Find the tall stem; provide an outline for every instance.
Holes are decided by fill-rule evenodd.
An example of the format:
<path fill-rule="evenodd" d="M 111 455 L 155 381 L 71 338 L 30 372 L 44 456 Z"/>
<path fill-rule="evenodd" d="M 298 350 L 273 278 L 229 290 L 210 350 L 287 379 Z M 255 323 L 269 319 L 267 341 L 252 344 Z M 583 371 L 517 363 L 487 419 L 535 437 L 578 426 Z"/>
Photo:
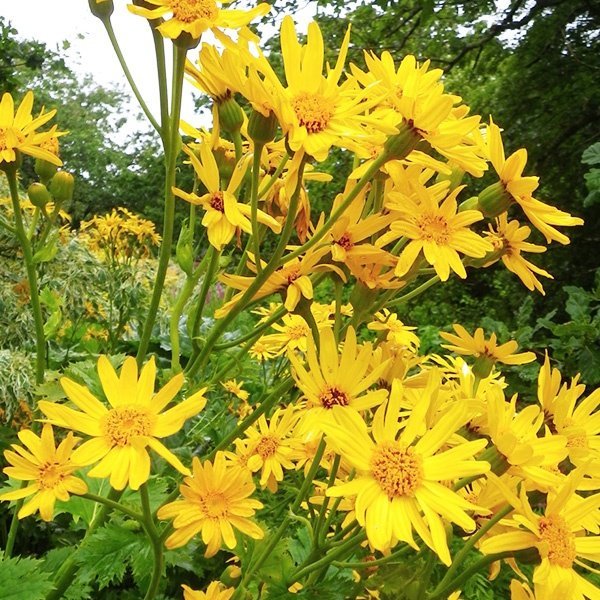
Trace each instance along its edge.
<path fill-rule="evenodd" d="M 252 175 L 251 200 L 251 216 L 252 236 L 254 244 L 254 260 L 257 270 L 259 274 L 261 269 L 260 258 L 260 240 L 258 218 L 258 191 L 260 171 L 261 156 L 264 145 L 255 142 L 254 149 Z"/>
<path fill-rule="evenodd" d="M 186 49 L 174 45 L 174 57 L 172 95 L 172 109 L 170 117 L 168 142 L 165 146 L 165 153 L 167 160 L 165 187 L 165 197 L 163 237 L 154 287 L 147 318 L 143 330 L 137 355 L 138 366 L 142 364 L 147 353 L 162 294 L 166 274 L 171 254 L 174 223 L 175 198 L 173 192 L 175 182 L 177 158 L 180 152 L 179 121 L 180 117 L 183 79 L 186 54 Z"/>
<path fill-rule="evenodd" d="M 17 175 L 17 168 L 6 168 L 6 174 L 10 191 L 15 223 L 15 231 L 23 254 L 30 292 L 31 307 L 33 312 L 36 341 L 36 381 L 37 385 L 43 384 L 46 360 L 46 343 L 44 331 L 44 323 L 39 294 L 37 276 L 30 242 L 25 231 L 18 192 Z"/>
<path fill-rule="evenodd" d="M 140 493 L 144 520 L 144 528 L 150 539 L 153 550 L 154 561 L 151 580 L 143 600 L 152 600 L 157 594 L 161 579 L 164 561 L 163 554 L 163 545 L 160 534 L 157 529 L 154 522 L 150 505 L 148 492 L 146 484 L 143 484 L 140 489 Z"/>

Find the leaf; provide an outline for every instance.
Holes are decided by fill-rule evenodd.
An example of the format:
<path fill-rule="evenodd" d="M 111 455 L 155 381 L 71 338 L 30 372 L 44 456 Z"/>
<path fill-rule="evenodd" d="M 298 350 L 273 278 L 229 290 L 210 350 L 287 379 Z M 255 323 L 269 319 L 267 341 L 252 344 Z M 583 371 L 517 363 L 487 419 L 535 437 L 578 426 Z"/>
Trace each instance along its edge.
<path fill-rule="evenodd" d="M 42 561 L 30 558 L 18 558 L 0 559 L 0 597 L 4 600 L 43 600 L 46 596 L 53 588 L 53 584 L 50 573 L 43 572 L 40 567 Z"/>
<path fill-rule="evenodd" d="M 82 576 L 97 581 L 100 590 L 111 584 L 122 582 L 127 566 L 133 564 L 137 556 L 141 554 L 146 555 L 149 551 L 149 543 L 143 534 L 138 534 L 122 527 L 115 523 L 109 523 L 90 537 L 81 548 L 76 556 L 81 569 Z M 140 564 L 136 563 L 137 568 Z"/>
<path fill-rule="evenodd" d="M 596 142 L 590 146 L 583 152 L 581 160 L 582 163 L 590 165 L 595 165 L 600 164 L 600 142 Z"/>
<path fill-rule="evenodd" d="M 590 318 L 590 312 L 589 308 L 590 300 L 590 294 L 581 288 L 573 286 L 565 286 L 564 289 L 567 292 L 568 296 L 565 309 L 574 322 L 589 322 Z"/>
<path fill-rule="evenodd" d="M 58 246 L 56 236 L 48 239 L 48 241 L 39 249 L 34 253 L 33 260 L 34 264 L 37 264 L 51 261 L 55 257 L 58 252 Z"/>

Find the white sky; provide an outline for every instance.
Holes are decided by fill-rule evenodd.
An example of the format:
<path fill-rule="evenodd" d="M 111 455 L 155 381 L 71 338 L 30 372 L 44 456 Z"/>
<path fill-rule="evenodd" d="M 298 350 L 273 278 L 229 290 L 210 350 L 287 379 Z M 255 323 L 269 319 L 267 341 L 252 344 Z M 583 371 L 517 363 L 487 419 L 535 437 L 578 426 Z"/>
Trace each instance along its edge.
<path fill-rule="evenodd" d="M 0 15 L 12 24 L 21 39 L 31 39 L 46 43 L 50 49 L 58 49 L 76 73 L 90 72 L 99 85 L 116 85 L 129 93 L 129 87 L 101 22 L 90 13 L 87 0 L 0 0 Z M 154 115 L 158 118 L 159 106 L 153 42 L 146 20 L 128 12 L 125 0 L 115 0 L 115 10 L 111 20 L 122 51 L 140 91 Z M 182 118 L 196 126 L 200 124 L 193 112 L 192 87 L 186 83 L 183 97 Z M 311 3 L 307 2 L 294 15 L 297 22 L 306 25 L 314 13 Z M 71 44 L 69 50 L 61 50 L 65 39 Z M 138 113 L 137 101 L 132 97 L 131 106 Z M 197 55 L 197 50 L 192 50 L 188 55 L 193 61 Z M 131 127 L 139 127 L 139 123 L 132 119 Z M 171 59 L 167 51 L 167 65 Z"/>

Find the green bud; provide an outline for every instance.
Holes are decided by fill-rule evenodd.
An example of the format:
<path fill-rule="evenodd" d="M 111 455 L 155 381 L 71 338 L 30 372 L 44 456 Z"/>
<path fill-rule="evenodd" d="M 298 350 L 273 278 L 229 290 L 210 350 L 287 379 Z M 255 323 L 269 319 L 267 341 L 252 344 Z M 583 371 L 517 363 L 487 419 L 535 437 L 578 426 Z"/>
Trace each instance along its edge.
<path fill-rule="evenodd" d="M 35 182 L 28 187 L 27 193 L 30 200 L 35 207 L 40 208 L 44 207 L 47 204 L 53 200 L 48 190 L 44 184 Z"/>
<path fill-rule="evenodd" d="M 40 179 L 42 183 L 47 184 L 50 180 L 56 173 L 58 170 L 57 166 L 43 159 L 38 158 L 35 162 L 34 170 Z"/>
<path fill-rule="evenodd" d="M 248 126 L 248 133 L 251 139 L 257 144 L 266 144 L 274 139 L 278 122 L 274 113 L 270 112 L 268 117 L 266 117 L 261 113 L 259 111 L 253 110 L 250 116 Z"/>
<path fill-rule="evenodd" d="M 479 210 L 488 218 L 492 218 L 501 214 L 507 210 L 512 202 L 512 197 L 505 187 L 503 183 L 500 181 L 487 187 L 478 196 Z"/>
<path fill-rule="evenodd" d="M 235 565 L 228 565 L 220 577 L 220 581 L 227 586 L 235 586 L 239 579 L 241 575 L 241 571 L 239 566 Z"/>
<path fill-rule="evenodd" d="M 65 171 L 59 171 L 54 176 L 50 182 L 50 192 L 56 202 L 60 203 L 71 200 L 73 196 L 74 186 L 74 176 Z"/>
<path fill-rule="evenodd" d="M 244 115 L 243 111 L 233 96 L 222 101 L 218 102 L 218 108 L 219 122 L 222 130 L 230 134 L 239 132 L 244 121 Z"/>
<path fill-rule="evenodd" d="M 193 258 L 192 241 L 192 234 L 187 224 L 183 224 L 176 247 L 176 255 L 177 263 L 187 276 L 192 276 L 194 262 Z"/>
<path fill-rule="evenodd" d="M 88 0 L 90 11 L 91 9 L 92 14 L 101 20 L 109 19 L 111 16 L 114 10 L 113 0 Z"/>
<path fill-rule="evenodd" d="M 415 129 L 413 125 L 411 121 L 401 123 L 398 133 L 389 137 L 384 144 L 384 152 L 386 153 L 388 160 L 397 159 L 405 159 L 416 146 L 422 138 L 417 129 Z"/>
<path fill-rule="evenodd" d="M 465 174 L 464 170 L 457 166 L 453 166 L 450 174 L 445 174 L 439 173 L 436 179 L 440 182 L 443 181 L 450 181 L 450 192 L 460 185 Z"/>

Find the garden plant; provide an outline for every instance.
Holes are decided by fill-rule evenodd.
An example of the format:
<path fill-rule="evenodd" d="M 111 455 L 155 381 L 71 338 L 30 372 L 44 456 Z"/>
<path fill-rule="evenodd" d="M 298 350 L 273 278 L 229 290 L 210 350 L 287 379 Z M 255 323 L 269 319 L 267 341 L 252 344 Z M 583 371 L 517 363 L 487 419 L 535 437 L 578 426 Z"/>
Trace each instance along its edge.
<path fill-rule="evenodd" d="M 348 60 L 352 29 L 328 51 L 316 21 L 300 37 L 289 15 L 279 28 L 280 61 L 263 52 L 250 24 L 270 10 L 265 3 L 246 10 L 213 0 L 135 0 L 130 4 L 89 0 L 90 9 L 105 29 L 141 108 L 161 140 L 164 156 L 163 230 L 123 206 L 73 225 L 69 211 L 76 180 L 59 157 L 63 131 L 51 124 L 56 110 L 34 111 L 33 92 L 4 93 L 0 103 L 0 166 L 7 188 L 0 209 L 0 241 L 24 276 L 0 296 L 8 340 L 22 347 L 21 362 L 0 360 L 0 370 L 26 379 L 30 404 L 16 391 L 2 400 L 5 475 L 0 500 L 10 514 L 0 561 L 0 598 L 282 599 L 404 598 L 408 600 L 475 598 L 475 582 L 501 580 L 502 597 L 518 600 L 600 599 L 596 563 L 600 561 L 600 393 L 560 373 L 546 347 L 520 351 L 517 342 L 452 322 L 453 332 L 442 332 L 443 352 L 427 353 L 405 307 L 431 289 L 483 269 L 506 269 L 533 294 L 544 294 L 542 279 L 553 277 L 534 260 L 550 243 L 569 244 L 568 229 L 584 221 L 536 197 L 538 178 L 527 171 L 527 150 L 504 145 L 501 123 L 472 114 L 460 97 L 446 89 L 441 70 L 412 55 L 365 51 L 361 65 Z M 155 52 L 161 114 L 153 115 L 131 75 L 110 22 L 114 10 L 127 10 L 148 22 L 149 55 Z M 182 86 L 185 77 L 211 102 L 212 125 L 205 129 L 181 120 Z M 537 361 L 541 367 L 531 395 L 511 393 L 508 375 Z M 333 175 L 321 166 L 333 156 L 344 187 L 330 202 L 326 192 Z M 22 191 L 19 179 L 28 164 L 38 179 Z M 176 206 L 188 212 L 181 225 L 175 222 Z"/>

